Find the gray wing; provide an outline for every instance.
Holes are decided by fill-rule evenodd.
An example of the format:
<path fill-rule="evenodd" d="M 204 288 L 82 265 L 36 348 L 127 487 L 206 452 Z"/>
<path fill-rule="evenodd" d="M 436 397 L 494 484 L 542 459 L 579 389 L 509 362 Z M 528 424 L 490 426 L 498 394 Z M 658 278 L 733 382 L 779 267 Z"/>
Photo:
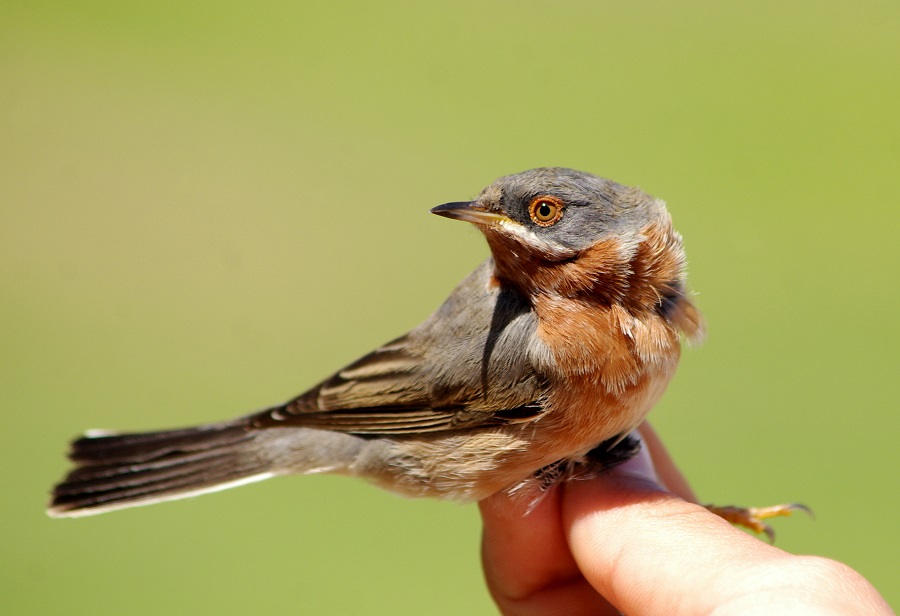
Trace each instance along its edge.
<path fill-rule="evenodd" d="M 298 426 L 363 434 L 407 434 L 506 424 L 531 420 L 542 412 L 541 402 L 547 383 L 531 361 L 537 340 L 535 333 L 538 321 L 527 300 L 515 291 L 498 284 L 492 277 L 493 262 L 489 259 L 467 277 L 432 316 L 406 335 L 386 344 L 351 364 L 309 391 L 281 406 L 269 409 L 254 417 L 254 426 Z"/>

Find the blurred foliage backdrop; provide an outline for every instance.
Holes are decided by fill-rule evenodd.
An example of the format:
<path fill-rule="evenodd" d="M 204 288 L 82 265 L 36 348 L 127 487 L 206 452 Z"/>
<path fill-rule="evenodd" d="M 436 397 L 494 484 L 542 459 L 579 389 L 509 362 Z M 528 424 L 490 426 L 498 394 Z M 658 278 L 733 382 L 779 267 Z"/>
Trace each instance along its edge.
<path fill-rule="evenodd" d="M 0 3 L 0 333 L 3 507 L 0 611 L 6 614 L 392 613 L 492 613 L 478 564 L 479 525 L 475 507 L 400 499 L 349 479 L 324 477 L 282 479 L 189 501 L 74 521 L 49 520 L 42 514 L 48 488 L 65 471 L 65 442 L 87 427 L 148 429 L 221 419 L 280 401 L 421 321 L 488 251 L 477 231 L 427 214 L 433 204 L 469 198 L 497 176 L 541 165 L 569 165 L 639 186 L 667 200 L 688 246 L 692 283 L 709 323 L 708 342 L 686 354 L 679 375 L 652 417 L 702 497 L 721 503 L 805 502 L 817 513 L 777 522 L 781 548 L 839 558 L 863 572 L 898 606 L 898 202 L 900 198 L 900 5 L 894 0 L 794 2 L 483 2 L 16 2 Z"/>

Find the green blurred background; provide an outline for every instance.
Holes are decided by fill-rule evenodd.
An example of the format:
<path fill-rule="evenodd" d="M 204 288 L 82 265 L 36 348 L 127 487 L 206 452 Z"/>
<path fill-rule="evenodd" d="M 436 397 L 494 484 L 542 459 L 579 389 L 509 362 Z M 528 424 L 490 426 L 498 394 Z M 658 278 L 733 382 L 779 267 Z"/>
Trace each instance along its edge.
<path fill-rule="evenodd" d="M 898 203 L 900 199 L 900 3 L 886 1 L 719 3 L 482 2 L 431 3 L 3 2 L 0 9 L 0 407 L 6 419 L 1 457 L 3 504 L 0 610 L 3 614 L 391 613 L 493 613 L 478 567 L 479 523 L 475 507 L 400 499 L 353 480 L 328 477 L 286 478 L 189 501 L 80 520 L 49 520 L 42 512 L 49 486 L 65 472 L 65 442 L 87 427 L 150 429 L 225 418 L 285 399 L 422 320 L 487 252 L 477 231 L 427 214 L 431 205 L 471 197 L 497 176 L 541 165 L 567 165 L 640 186 L 667 201 L 686 242 L 693 286 L 710 325 L 707 343 L 686 353 L 678 376 L 652 418 L 702 497 L 720 503 L 805 502 L 817 513 L 776 522 L 781 548 L 837 558 L 858 569 L 899 606 L 898 569 Z"/>

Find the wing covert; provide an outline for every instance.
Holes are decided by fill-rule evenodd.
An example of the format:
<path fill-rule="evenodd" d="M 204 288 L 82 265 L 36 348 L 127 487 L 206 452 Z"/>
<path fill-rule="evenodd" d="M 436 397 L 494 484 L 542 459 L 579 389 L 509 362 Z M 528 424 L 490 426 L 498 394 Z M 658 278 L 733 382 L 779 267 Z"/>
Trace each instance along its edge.
<path fill-rule="evenodd" d="M 527 301 L 516 293 L 499 286 L 492 278 L 493 262 L 489 259 L 467 277 L 432 316 L 409 333 L 386 344 L 349 365 L 307 392 L 281 406 L 264 411 L 254 418 L 254 425 L 260 427 L 291 426 L 374 435 L 397 435 L 473 428 L 531 421 L 543 411 L 542 400 L 547 381 L 535 368 L 529 358 L 529 347 L 536 343 L 536 317 Z"/>

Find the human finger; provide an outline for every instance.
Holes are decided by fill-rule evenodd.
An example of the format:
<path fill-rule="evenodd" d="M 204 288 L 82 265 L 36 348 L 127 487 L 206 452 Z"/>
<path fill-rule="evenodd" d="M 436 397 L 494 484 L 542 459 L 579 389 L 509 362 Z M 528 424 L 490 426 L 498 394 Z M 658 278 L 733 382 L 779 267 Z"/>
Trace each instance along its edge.
<path fill-rule="evenodd" d="M 555 488 L 529 511 L 529 503 L 509 496 L 505 491 L 480 502 L 479 507 L 483 519 L 482 558 L 485 577 L 490 592 L 501 612 L 508 615 L 583 614 L 619 614 L 616 610 L 597 593 L 581 574 L 571 553 L 563 530 L 560 507 L 561 489 Z"/>

